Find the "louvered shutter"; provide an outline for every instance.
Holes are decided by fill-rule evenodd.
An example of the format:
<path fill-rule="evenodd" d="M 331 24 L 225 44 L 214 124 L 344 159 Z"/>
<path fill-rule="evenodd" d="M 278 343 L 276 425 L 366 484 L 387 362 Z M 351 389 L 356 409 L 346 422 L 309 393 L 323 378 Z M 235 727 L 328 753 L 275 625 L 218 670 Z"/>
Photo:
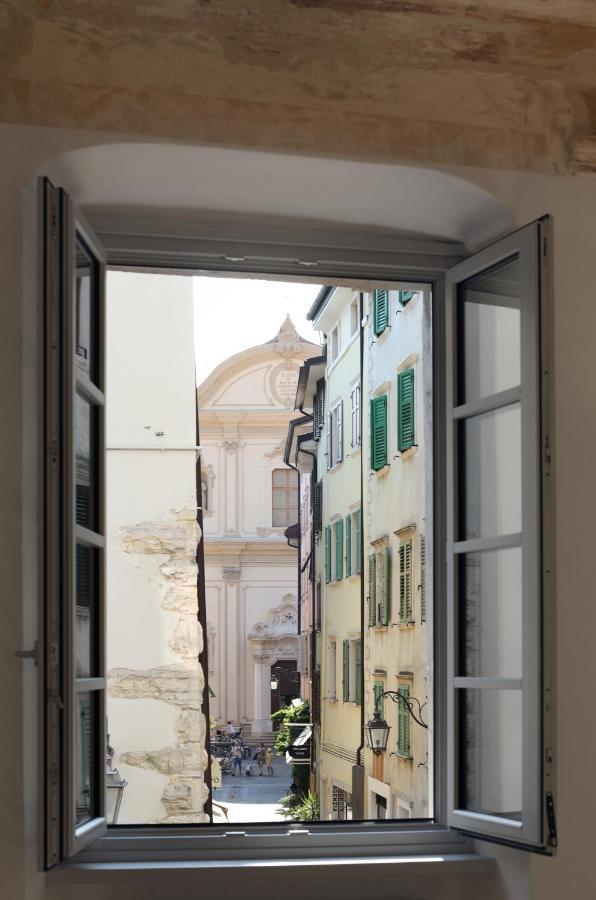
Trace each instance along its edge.
<path fill-rule="evenodd" d="M 375 681 L 373 690 L 374 702 L 374 709 L 378 709 L 382 717 L 384 717 L 384 700 L 381 696 L 384 692 L 384 686 L 383 682 Z"/>
<path fill-rule="evenodd" d="M 332 416 L 329 412 L 327 419 L 328 423 L 326 439 L 327 465 L 327 471 L 331 468 L 333 464 L 332 455 L 332 447 L 333 443 L 332 438 Z"/>
<path fill-rule="evenodd" d="M 421 607 L 421 619 L 424 623 L 427 617 L 426 600 L 426 541 L 425 536 L 421 536 L 420 541 L 420 552 L 421 580 L 420 585 Z"/>
<path fill-rule="evenodd" d="M 315 534 L 320 533 L 322 526 L 322 482 L 319 481 L 315 483 L 313 491 L 313 526 Z"/>
<path fill-rule="evenodd" d="M 352 573 L 351 560 L 351 516 L 349 513 L 346 517 L 345 530 L 345 548 L 346 570 L 346 577 L 350 577 Z"/>
<path fill-rule="evenodd" d="M 399 701 L 398 718 L 398 750 L 399 754 L 405 757 L 410 757 L 410 718 L 408 708 Z M 400 695 L 404 697 L 404 699 L 409 700 L 409 687 L 406 685 L 401 685 L 398 690 Z"/>
<path fill-rule="evenodd" d="M 371 434 L 371 468 L 376 471 L 384 467 L 387 463 L 387 398 L 385 394 L 381 396 L 371 399 L 370 404 Z"/>
<path fill-rule="evenodd" d="M 344 639 L 343 644 L 343 701 L 345 702 L 349 701 L 349 641 Z"/>
<path fill-rule="evenodd" d="M 387 625 L 389 621 L 390 609 L 390 576 L 389 565 L 390 561 L 389 556 L 389 548 L 386 547 L 382 550 L 380 559 L 381 563 L 381 587 L 380 610 L 379 620 L 381 625 Z"/>
<path fill-rule="evenodd" d="M 355 570 L 356 574 L 361 574 L 362 568 L 362 518 L 361 509 L 358 509 L 356 513 L 356 519 L 355 523 L 356 527 L 355 543 L 356 559 Z"/>
<path fill-rule="evenodd" d="M 343 519 L 339 519 L 335 525 L 335 577 L 336 581 L 340 581 L 343 577 Z"/>
<path fill-rule="evenodd" d="M 373 326 L 375 335 L 380 335 L 386 328 L 389 323 L 389 294 L 387 290 L 375 290 L 373 293 Z"/>
<path fill-rule="evenodd" d="M 325 579 L 328 584 L 331 580 L 331 526 L 325 526 Z"/>
<path fill-rule="evenodd" d="M 398 448 L 400 452 L 404 451 L 412 447 L 414 442 L 414 370 L 410 369 L 398 375 Z"/>
<path fill-rule="evenodd" d="M 406 620 L 410 623 L 413 619 L 412 598 L 413 594 L 412 589 L 412 541 L 410 540 L 405 543 L 405 610 Z"/>
<path fill-rule="evenodd" d="M 343 461 L 343 401 L 340 401 L 337 407 L 337 457 L 335 463 Z"/>
<path fill-rule="evenodd" d="M 402 307 L 406 306 L 414 296 L 415 292 L 413 291 L 402 291 L 404 290 L 398 292 L 398 296 L 399 302 Z"/>
<path fill-rule="evenodd" d="M 320 671 L 314 671 L 312 679 L 312 694 L 311 711 L 313 724 L 320 724 Z"/>
<path fill-rule="evenodd" d="M 314 396 L 313 405 L 313 440 L 318 441 L 320 436 L 321 430 L 321 425 L 319 413 L 319 396 L 318 389 Z"/>
<path fill-rule="evenodd" d="M 362 704 L 362 641 L 358 639 L 355 643 L 355 675 L 354 698 L 357 704 Z"/>
<path fill-rule="evenodd" d="M 369 556 L 369 566 L 368 570 L 369 580 L 369 626 L 371 627 L 375 626 L 377 621 L 376 608 L 376 554 L 372 552 Z"/>

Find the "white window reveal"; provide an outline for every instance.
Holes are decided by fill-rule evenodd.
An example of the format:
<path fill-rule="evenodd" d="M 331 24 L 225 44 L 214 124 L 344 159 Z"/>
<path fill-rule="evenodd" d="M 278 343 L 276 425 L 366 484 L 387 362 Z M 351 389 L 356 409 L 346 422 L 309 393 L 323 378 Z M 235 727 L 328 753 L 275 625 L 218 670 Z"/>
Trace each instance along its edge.
<path fill-rule="evenodd" d="M 340 329 L 339 324 L 332 329 L 330 341 L 331 349 L 331 363 L 334 363 L 337 359 L 339 355 L 340 349 Z"/>
<path fill-rule="evenodd" d="M 359 381 L 352 387 L 351 394 L 351 446 L 355 448 L 359 447 L 361 443 L 361 428 L 360 419 L 361 397 L 361 387 Z"/>
<path fill-rule="evenodd" d="M 328 418 L 327 453 L 328 453 L 327 464 L 328 469 L 333 468 L 343 461 L 343 401 L 340 400 L 335 403 L 330 412 Z"/>

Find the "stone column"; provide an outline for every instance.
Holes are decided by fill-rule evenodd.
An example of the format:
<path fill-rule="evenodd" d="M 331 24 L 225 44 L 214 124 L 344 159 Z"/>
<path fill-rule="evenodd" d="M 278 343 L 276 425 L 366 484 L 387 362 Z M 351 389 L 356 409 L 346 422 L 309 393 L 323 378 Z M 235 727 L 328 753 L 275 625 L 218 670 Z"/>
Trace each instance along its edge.
<path fill-rule="evenodd" d="M 220 681 L 220 691 L 225 695 L 225 718 L 237 724 L 240 722 L 240 711 L 239 680 L 240 674 L 237 667 L 240 643 L 245 640 L 244 634 L 239 634 L 240 576 L 240 566 L 228 566 L 223 568 L 222 572 L 225 589 L 226 627 L 225 668 L 222 673 L 223 677 Z"/>
<path fill-rule="evenodd" d="M 255 708 L 254 718 L 251 723 L 251 730 L 253 735 L 260 735 L 270 732 L 272 728 L 270 716 L 271 712 L 271 693 L 270 678 L 271 656 L 264 650 L 255 650 L 253 654 L 254 662 L 254 686 Z"/>

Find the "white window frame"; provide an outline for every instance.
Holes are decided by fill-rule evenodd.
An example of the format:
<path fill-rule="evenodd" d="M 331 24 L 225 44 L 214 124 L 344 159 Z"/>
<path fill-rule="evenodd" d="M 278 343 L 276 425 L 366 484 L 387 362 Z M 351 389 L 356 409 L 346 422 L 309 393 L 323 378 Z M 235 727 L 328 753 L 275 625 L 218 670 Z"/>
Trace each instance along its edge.
<path fill-rule="evenodd" d="M 350 393 L 351 405 L 351 445 L 353 449 L 361 447 L 361 387 L 360 378 L 352 384 Z"/>
<path fill-rule="evenodd" d="M 330 362 L 332 366 L 339 358 L 341 351 L 341 339 L 340 323 L 337 323 L 331 330 L 329 341 L 330 341 Z"/>
<path fill-rule="evenodd" d="M 189 267 L 194 269 L 256 274 L 304 275 L 300 265 L 303 248 L 290 229 L 265 245 L 257 269 L 251 261 L 232 262 L 223 252 L 213 253 L 208 243 L 195 236 L 192 245 L 178 234 L 155 241 L 148 230 L 110 227 L 105 234 L 108 262 L 113 265 L 156 268 Z M 466 253 L 460 244 L 422 241 L 414 254 L 411 239 L 402 243 L 396 237 L 384 261 L 385 278 L 398 282 L 415 280 L 429 285 L 433 296 L 435 395 L 435 420 L 439 436 L 446 422 L 443 411 L 441 379 L 437 374 L 445 368 L 445 349 L 439 337 L 444 334 L 448 344 L 450 321 L 444 327 L 443 286 L 444 273 Z M 141 828 L 121 828 L 94 842 L 92 850 L 77 853 L 74 863 L 113 861 L 114 850 L 122 861 L 134 853 L 137 860 L 150 859 L 153 865 L 160 860 L 180 858 L 180 851 L 192 853 L 203 832 L 199 827 L 173 831 L 156 828 L 147 844 L 147 831 Z M 438 852 L 460 851 L 468 846 L 461 833 L 469 830 L 460 824 L 455 832 L 448 827 L 447 778 L 454 756 L 446 754 L 447 736 L 441 678 L 435 680 L 435 782 L 435 821 L 424 825 L 417 822 L 415 842 L 419 852 Z M 292 831 L 293 847 L 308 846 L 310 856 L 324 858 L 331 850 L 334 857 L 353 858 L 355 847 L 367 847 L 379 856 L 394 857 L 400 845 L 412 852 L 412 831 L 389 822 L 371 832 L 355 824 L 345 831 L 345 840 L 339 846 L 335 836 L 314 824 L 307 829 L 304 839 Z M 358 250 L 353 245 L 337 258 L 347 260 L 334 266 L 334 280 L 370 277 L 378 268 L 376 242 L 363 235 Z M 435 628 L 447 638 L 443 650 L 441 645 L 434 663 L 438 671 L 450 664 L 452 630 L 447 630 L 441 602 L 446 585 L 437 578 L 433 594 L 435 601 Z M 289 825 L 270 830 L 254 841 L 252 853 L 258 858 L 261 846 L 269 855 L 285 855 Z M 219 834 L 227 851 L 246 853 L 245 839 L 225 826 L 211 826 L 209 833 L 209 847 Z M 435 572 L 441 572 L 442 542 L 440 520 L 441 494 L 438 490 L 439 506 L 435 528 Z M 549 254 L 546 249 L 541 256 L 541 284 L 546 290 L 549 274 Z M 544 430 L 550 407 L 549 393 L 543 382 L 542 414 Z M 548 314 L 541 317 L 543 347 L 548 347 Z M 549 533 L 543 532 L 543 559 L 550 561 L 548 543 Z M 548 510 L 552 501 L 542 481 L 543 506 Z M 540 222 L 540 241 L 545 241 L 549 223 Z M 239 230 L 233 228 L 233 237 L 223 234 L 222 241 L 229 239 L 232 249 Z M 41 636 L 41 661 L 44 665 L 45 632 Z M 543 833 L 542 843 L 534 848 L 545 850 L 549 841 Z M 552 772 L 545 772 L 545 782 L 552 788 Z M 435 448 L 435 461 L 441 460 L 439 439 Z M 483 833 L 487 840 L 496 836 L 488 830 Z M 545 599 L 551 600 L 550 589 L 544 588 Z M 313 259 L 318 255 L 317 244 L 313 243 Z M 546 716 L 545 731 L 551 723 Z M 549 691 L 553 684 L 545 678 Z M 551 753 L 553 742 L 547 737 Z M 475 826 L 470 832 L 479 833 Z M 295 258 L 295 265 L 287 262 Z"/>
<path fill-rule="evenodd" d="M 335 702 L 337 699 L 337 639 L 334 637 L 329 637 L 327 651 L 327 668 L 326 677 L 327 699 Z"/>
<path fill-rule="evenodd" d="M 343 400 L 339 399 L 334 402 L 331 406 L 328 415 L 328 437 L 327 441 L 328 453 L 328 469 L 333 469 L 343 462 Z"/>
<path fill-rule="evenodd" d="M 354 337 L 358 332 L 360 327 L 360 312 L 359 308 L 360 304 L 358 295 L 356 295 L 350 305 L 350 338 Z"/>

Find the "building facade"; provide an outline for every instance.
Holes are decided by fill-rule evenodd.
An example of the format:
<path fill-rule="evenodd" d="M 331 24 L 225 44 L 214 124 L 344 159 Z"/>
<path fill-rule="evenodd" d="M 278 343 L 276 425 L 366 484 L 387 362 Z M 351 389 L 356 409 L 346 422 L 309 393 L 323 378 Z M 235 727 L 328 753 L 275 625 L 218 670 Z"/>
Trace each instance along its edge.
<path fill-rule="evenodd" d="M 287 528 L 298 521 L 298 484 L 296 472 L 286 466 L 283 460 L 288 424 L 292 411 L 300 365 L 319 348 L 300 337 L 287 317 L 274 340 L 234 355 L 218 366 L 198 388 L 198 414 L 200 427 L 209 674 L 211 690 L 210 713 L 221 727 L 229 720 L 243 728 L 247 736 L 265 736 L 271 732 L 270 714 L 287 700 L 300 695 L 298 664 L 298 599 L 297 552 L 284 535 Z M 278 688 L 271 690 L 272 674 L 277 676 Z"/>

